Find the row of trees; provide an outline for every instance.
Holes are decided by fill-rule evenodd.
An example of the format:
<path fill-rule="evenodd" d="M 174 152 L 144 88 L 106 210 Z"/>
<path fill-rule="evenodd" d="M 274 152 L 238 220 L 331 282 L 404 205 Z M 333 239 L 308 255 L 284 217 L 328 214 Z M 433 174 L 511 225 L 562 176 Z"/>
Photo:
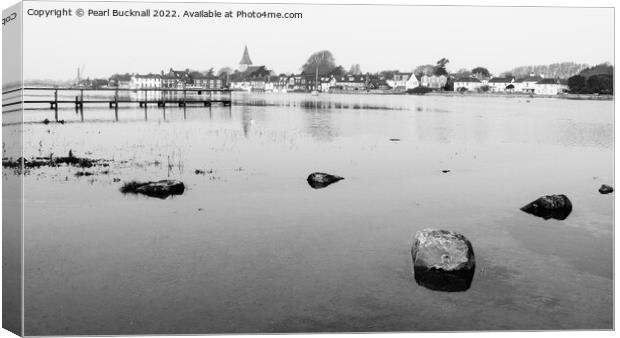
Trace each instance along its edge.
<path fill-rule="evenodd" d="M 603 63 L 592 67 L 586 68 L 579 72 L 579 74 L 573 76 L 568 79 L 569 90 L 571 93 L 586 94 L 613 94 L 613 66 L 607 63 Z"/>

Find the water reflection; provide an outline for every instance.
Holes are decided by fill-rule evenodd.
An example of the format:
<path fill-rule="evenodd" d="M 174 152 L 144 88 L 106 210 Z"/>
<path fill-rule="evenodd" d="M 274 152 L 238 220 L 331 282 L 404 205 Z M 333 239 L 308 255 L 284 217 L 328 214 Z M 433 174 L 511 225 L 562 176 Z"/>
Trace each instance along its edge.
<path fill-rule="evenodd" d="M 333 119 L 333 113 L 324 111 L 316 111 L 312 112 L 306 112 L 304 116 L 306 120 L 306 129 L 307 133 L 311 135 L 315 139 L 323 141 L 331 141 L 338 136 L 338 132 L 335 126 Z"/>
<path fill-rule="evenodd" d="M 244 136 L 247 138 L 250 131 L 251 126 L 254 122 L 251 111 L 248 107 L 242 107 L 242 125 Z"/>
<path fill-rule="evenodd" d="M 414 271 L 415 279 L 418 284 L 432 290 L 450 292 L 456 292 L 465 291 L 469 289 L 472 283 L 475 267 L 469 270 L 453 271 L 444 271 L 431 268 L 432 269 L 419 268 L 415 267 Z"/>

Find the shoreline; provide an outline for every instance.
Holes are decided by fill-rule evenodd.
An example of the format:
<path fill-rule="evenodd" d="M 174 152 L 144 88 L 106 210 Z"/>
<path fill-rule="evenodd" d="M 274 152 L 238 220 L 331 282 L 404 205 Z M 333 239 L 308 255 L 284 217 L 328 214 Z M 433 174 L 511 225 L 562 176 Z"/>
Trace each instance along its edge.
<path fill-rule="evenodd" d="M 615 97 L 612 95 L 606 95 L 584 94 L 561 94 L 553 95 L 533 94 L 517 93 L 513 94 L 503 93 L 467 93 L 445 92 L 431 92 L 423 95 L 439 96 L 458 97 L 456 96 L 483 97 L 495 97 L 518 98 L 526 98 L 530 99 L 543 98 L 550 98 L 580 100 L 595 100 L 612 101 Z"/>

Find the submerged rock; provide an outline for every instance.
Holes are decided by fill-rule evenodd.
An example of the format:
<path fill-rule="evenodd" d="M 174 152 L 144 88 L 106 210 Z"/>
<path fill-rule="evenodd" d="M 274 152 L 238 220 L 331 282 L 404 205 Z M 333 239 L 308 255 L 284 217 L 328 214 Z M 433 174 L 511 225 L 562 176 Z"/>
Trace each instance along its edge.
<path fill-rule="evenodd" d="M 316 172 L 309 175 L 307 179 L 308 184 L 314 189 L 318 189 L 326 187 L 334 183 L 344 179 L 344 178 L 339 176 Z"/>
<path fill-rule="evenodd" d="M 608 194 L 613 192 L 614 191 L 613 187 L 612 187 L 608 185 L 604 184 L 598 189 L 599 193 L 604 194 Z"/>
<path fill-rule="evenodd" d="M 132 181 L 124 184 L 120 189 L 122 193 L 127 193 L 142 194 L 153 197 L 164 199 L 172 195 L 182 195 L 185 189 L 184 183 L 176 180 L 159 180 L 161 181 L 149 182 L 140 182 Z"/>
<path fill-rule="evenodd" d="M 461 234 L 445 230 L 425 229 L 416 233 L 415 238 L 415 242 L 412 248 L 412 255 L 415 279 L 418 284 L 433 290 L 454 292 L 467 290 L 471 285 L 475 269 L 475 257 L 471 243 L 466 237 Z"/>
<path fill-rule="evenodd" d="M 521 210 L 525 212 L 542 218 L 546 220 L 551 218 L 559 220 L 563 220 L 567 218 L 572 211 L 572 205 L 567 196 L 562 194 L 558 195 L 551 195 L 543 196 L 532 202 L 522 207 Z"/>

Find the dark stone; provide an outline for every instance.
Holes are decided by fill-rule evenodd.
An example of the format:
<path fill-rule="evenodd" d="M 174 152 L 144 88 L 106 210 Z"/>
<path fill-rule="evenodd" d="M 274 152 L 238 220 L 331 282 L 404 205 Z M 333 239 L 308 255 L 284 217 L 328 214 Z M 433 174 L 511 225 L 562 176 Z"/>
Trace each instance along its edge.
<path fill-rule="evenodd" d="M 418 284 L 423 286 L 432 290 L 453 292 L 464 291 L 470 288 L 475 269 L 475 258 L 471 242 L 461 234 L 444 230 L 425 229 L 416 233 L 415 242 L 412 248 L 412 255 L 415 279 Z"/>
<path fill-rule="evenodd" d="M 604 184 L 598 189 L 599 193 L 604 194 L 608 194 L 613 192 L 614 191 L 613 187 L 612 187 L 608 185 Z"/>
<path fill-rule="evenodd" d="M 572 205 L 567 196 L 561 194 L 559 195 L 552 195 L 544 196 L 522 207 L 521 210 L 532 215 L 540 217 L 546 220 L 551 218 L 559 220 L 563 220 L 567 218 L 572 211 Z"/>
<path fill-rule="evenodd" d="M 120 189 L 122 193 L 128 193 L 141 194 L 153 197 L 164 199 L 172 195 L 179 195 L 183 194 L 185 187 L 182 182 L 175 180 L 162 180 L 154 182 L 138 182 L 134 181 L 126 183 Z"/>
<path fill-rule="evenodd" d="M 442 173 L 448 173 L 451 171 L 449 170 L 442 170 Z"/>
<path fill-rule="evenodd" d="M 339 176 L 316 172 L 309 175 L 307 179 L 308 184 L 314 189 L 318 189 L 326 187 L 334 183 L 344 179 L 344 178 Z"/>

